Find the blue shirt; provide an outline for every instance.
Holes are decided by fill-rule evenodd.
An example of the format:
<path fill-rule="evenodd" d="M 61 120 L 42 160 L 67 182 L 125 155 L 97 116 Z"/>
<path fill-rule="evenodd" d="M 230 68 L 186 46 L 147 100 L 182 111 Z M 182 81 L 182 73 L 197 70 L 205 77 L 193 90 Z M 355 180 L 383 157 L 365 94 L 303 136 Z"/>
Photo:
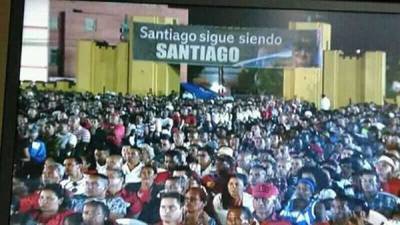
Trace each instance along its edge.
<path fill-rule="evenodd" d="M 46 147 L 44 143 L 44 142 L 36 140 L 29 145 L 28 150 L 30 157 L 33 161 L 40 164 L 44 162 L 46 158 Z"/>
<path fill-rule="evenodd" d="M 313 211 L 317 202 L 318 201 L 314 201 L 309 204 L 304 210 L 300 211 L 294 209 L 293 200 L 290 200 L 285 208 L 281 211 L 280 215 L 281 217 L 289 222 L 294 225 L 309 225 L 314 224 L 316 219 L 315 215 Z"/>
<path fill-rule="evenodd" d="M 367 202 L 370 208 L 382 214 L 387 217 L 392 217 L 393 214 L 400 211 L 400 198 L 397 197 L 391 194 L 384 192 L 378 192 L 375 196 L 374 198 L 368 199 L 364 198 Z"/>

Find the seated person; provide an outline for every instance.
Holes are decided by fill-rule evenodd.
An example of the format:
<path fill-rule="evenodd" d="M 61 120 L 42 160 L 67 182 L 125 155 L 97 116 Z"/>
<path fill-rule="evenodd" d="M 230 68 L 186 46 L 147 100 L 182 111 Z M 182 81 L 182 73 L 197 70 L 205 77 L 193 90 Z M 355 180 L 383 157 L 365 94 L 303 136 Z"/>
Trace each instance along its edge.
<path fill-rule="evenodd" d="M 236 207 L 232 208 L 229 208 L 227 213 L 226 224 L 227 225 L 252 225 L 256 223 L 253 220 L 252 215 L 249 209 L 245 207 Z"/>
<path fill-rule="evenodd" d="M 162 194 L 161 199 L 160 207 L 159 210 L 161 221 L 156 225 L 183 225 L 183 207 L 184 203 L 183 196 L 178 193 L 174 192 L 170 193 L 166 193 Z"/>

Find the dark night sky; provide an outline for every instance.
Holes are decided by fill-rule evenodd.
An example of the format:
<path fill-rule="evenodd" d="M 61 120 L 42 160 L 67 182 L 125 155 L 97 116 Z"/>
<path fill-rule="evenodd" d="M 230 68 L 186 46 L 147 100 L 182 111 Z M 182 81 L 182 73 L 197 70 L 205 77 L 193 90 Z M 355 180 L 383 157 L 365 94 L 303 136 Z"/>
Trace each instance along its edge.
<path fill-rule="evenodd" d="M 341 12 L 315 11 L 285 10 L 249 9 L 215 8 L 208 8 L 196 7 L 189 10 L 189 24 L 228 26 L 265 27 L 269 27 L 288 28 L 288 21 L 316 21 L 330 23 L 332 27 L 331 49 L 337 49 L 341 50 L 347 54 L 355 54 L 355 49 L 368 50 L 379 50 L 387 52 L 387 57 L 388 63 L 398 61 L 400 50 L 400 14 L 383 14 L 363 13 Z"/>
<path fill-rule="evenodd" d="M 224 26 L 247 27 L 265 27 L 288 28 L 289 21 L 300 21 L 325 22 L 331 24 L 331 50 L 342 50 L 345 55 L 355 55 L 357 49 L 364 51 L 383 51 L 387 53 L 386 58 L 387 65 L 386 82 L 386 96 L 393 96 L 395 95 L 390 88 L 394 80 L 400 80 L 400 71 L 399 67 L 400 57 L 400 14 L 369 13 L 351 12 L 325 11 L 282 10 L 266 9 L 211 8 L 197 7 L 189 8 L 189 23 L 195 25 L 209 25 Z M 189 67 L 189 72 L 194 74 L 202 68 Z"/>

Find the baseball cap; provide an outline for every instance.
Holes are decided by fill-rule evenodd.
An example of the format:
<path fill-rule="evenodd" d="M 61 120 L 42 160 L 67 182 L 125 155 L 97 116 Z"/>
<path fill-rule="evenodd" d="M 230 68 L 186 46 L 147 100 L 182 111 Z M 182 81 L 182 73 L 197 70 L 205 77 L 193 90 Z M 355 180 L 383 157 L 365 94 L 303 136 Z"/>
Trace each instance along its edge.
<path fill-rule="evenodd" d="M 263 183 L 261 184 L 256 184 L 256 185 L 252 187 L 252 196 L 256 198 L 267 198 L 276 197 L 279 195 L 279 191 L 277 187 L 275 185 L 267 183 Z"/>

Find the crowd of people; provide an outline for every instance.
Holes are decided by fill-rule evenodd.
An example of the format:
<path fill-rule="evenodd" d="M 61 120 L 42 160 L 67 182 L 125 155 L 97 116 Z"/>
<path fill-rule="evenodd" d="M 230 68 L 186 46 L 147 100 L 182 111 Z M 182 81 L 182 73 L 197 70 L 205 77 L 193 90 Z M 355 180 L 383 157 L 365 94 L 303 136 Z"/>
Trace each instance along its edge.
<path fill-rule="evenodd" d="M 162 97 L 125 95 L 108 93 L 96 95 L 90 93 L 39 91 L 34 88 L 27 88 L 20 91 L 17 123 L 18 133 L 16 139 L 11 215 L 11 224 L 77 225 L 129 224 L 194 225 L 230 225 L 257 224 L 261 225 L 400 224 L 400 111 L 398 106 L 388 105 L 379 106 L 372 103 L 356 104 L 333 110 L 318 110 L 313 104 L 295 99 L 287 101 L 271 96 L 249 96 L 232 99 L 220 98 L 212 100 L 186 99 L 174 94 Z"/>

